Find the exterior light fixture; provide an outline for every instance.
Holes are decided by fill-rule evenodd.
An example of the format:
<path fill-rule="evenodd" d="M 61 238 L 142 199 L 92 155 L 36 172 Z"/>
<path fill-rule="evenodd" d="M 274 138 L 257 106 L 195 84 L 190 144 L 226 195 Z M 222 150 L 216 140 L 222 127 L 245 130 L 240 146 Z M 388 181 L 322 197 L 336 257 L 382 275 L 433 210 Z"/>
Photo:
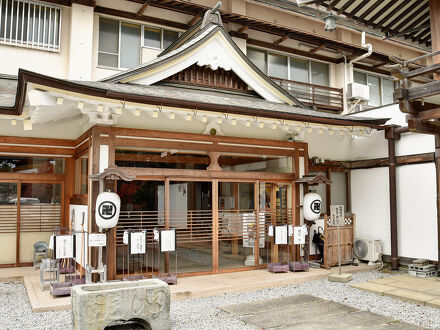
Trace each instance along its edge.
<path fill-rule="evenodd" d="M 235 125 L 236 127 L 237 121 L 236 119 L 232 119 L 231 123 L 234 127 Z"/>
<path fill-rule="evenodd" d="M 203 116 L 202 118 L 202 122 L 206 123 L 208 120 L 207 116 Z"/>
<path fill-rule="evenodd" d="M 29 119 L 25 120 L 23 120 L 23 129 L 26 130 L 32 130 L 32 121 Z"/>
<path fill-rule="evenodd" d="M 157 110 L 153 111 L 153 116 L 152 114 L 153 118 L 158 118 L 159 116 L 159 112 L 160 111 Z"/>
<path fill-rule="evenodd" d="M 79 101 L 77 104 L 77 108 L 80 110 L 82 110 L 84 107 L 84 102 Z"/>
<path fill-rule="evenodd" d="M 120 115 L 122 112 L 122 107 L 117 107 L 116 110 L 116 114 Z"/>
<path fill-rule="evenodd" d="M 12 120 L 11 121 L 11 126 L 16 126 L 17 125 L 17 121 L 14 119 Z"/>
<path fill-rule="evenodd" d="M 140 116 L 140 110 L 138 109 L 136 109 L 134 115 L 136 116 Z M 154 115 L 153 116 L 154 118 Z"/>
<path fill-rule="evenodd" d="M 98 105 L 97 110 L 99 112 L 103 112 L 104 108 L 104 106 L 102 105 Z"/>
<path fill-rule="evenodd" d="M 57 97 L 56 101 L 57 105 L 62 105 L 64 101 L 65 100 L 61 97 Z"/>
<path fill-rule="evenodd" d="M 260 122 L 259 125 L 260 128 L 264 128 L 264 122 Z"/>
<path fill-rule="evenodd" d="M 186 116 L 186 120 L 189 121 L 191 121 L 192 117 L 191 114 L 187 114 Z"/>
<path fill-rule="evenodd" d="M 219 124 L 222 124 L 223 121 L 222 118 L 219 117 L 217 120 L 218 125 Z"/>
<path fill-rule="evenodd" d="M 330 15 L 329 15 L 324 18 L 325 25 L 324 29 L 326 30 L 324 31 L 334 31 L 336 28 L 336 16 Z"/>
<path fill-rule="evenodd" d="M 170 113 L 169 116 L 170 119 L 173 120 L 175 119 L 175 113 Z"/>
<path fill-rule="evenodd" d="M 246 127 L 250 127 L 251 125 L 251 121 L 247 120 L 245 125 Z"/>

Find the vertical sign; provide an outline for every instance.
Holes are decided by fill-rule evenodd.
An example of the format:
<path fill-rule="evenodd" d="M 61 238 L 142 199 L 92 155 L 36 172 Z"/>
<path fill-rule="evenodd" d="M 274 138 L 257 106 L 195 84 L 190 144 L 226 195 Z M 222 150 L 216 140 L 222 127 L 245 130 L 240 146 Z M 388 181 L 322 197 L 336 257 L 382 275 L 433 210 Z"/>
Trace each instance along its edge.
<path fill-rule="evenodd" d="M 330 224 L 331 226 L 335 226 L 339 225 L 342 226 L 345 224 L 344 211 L 344 205 L 330 205 Z"/>

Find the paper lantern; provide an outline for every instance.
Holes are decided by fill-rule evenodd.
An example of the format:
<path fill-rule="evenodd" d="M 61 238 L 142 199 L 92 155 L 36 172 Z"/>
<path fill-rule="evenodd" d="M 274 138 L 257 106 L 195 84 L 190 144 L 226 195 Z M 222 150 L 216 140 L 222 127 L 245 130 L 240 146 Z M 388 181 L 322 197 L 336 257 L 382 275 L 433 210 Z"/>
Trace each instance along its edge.
<path fill-rule="evenodd" d="M 115 193 L 107 192 L 103 192 L 98 195 L 96 202 L 96 208 L 95 217 L 96 223 L 99 228 L 112 228 L 116 226 L 118 222 L 120 211 L 120 197 Z"/>
<path fill-rule="evenodd" d="M 311 221 L 316 220 L 320 218 L 321 210 L 321 204 L 322 200 L 320 195 L 314 192 L 310 192 L 305 195 L 303 201 L 303 210 L 304 218 Z"/>

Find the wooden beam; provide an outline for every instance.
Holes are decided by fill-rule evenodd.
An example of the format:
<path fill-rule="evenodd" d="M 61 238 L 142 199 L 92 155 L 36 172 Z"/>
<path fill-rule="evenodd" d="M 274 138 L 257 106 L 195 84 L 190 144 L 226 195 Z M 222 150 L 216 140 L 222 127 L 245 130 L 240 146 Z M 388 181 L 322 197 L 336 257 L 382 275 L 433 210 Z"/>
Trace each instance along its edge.
<path fill-rule="evenodd" d="M 139 10 L 138 10 L 137 14 L 138 16 L 142 16 L 145 12 L 151 2 L 151 0 L 146 0 Z"/>
<path fill-rule="evenodd" d="M 277 40 L 273 42 L 274 45 L 278 45 L 282 42 L 288 39 L 289 37 L 289 35 L 286 35 Z"/>
<path fill-rule="evenodd" d="M 430 0 L 429 3 L 430 22 L 431 26 L 432 53 L 433 52 L 440 50 L 440 1 L 436 0 Z M 440 55 L 438 55 L 433 57 L 433 63 L 440 63 Z M 440 75 L 435 73 L 434 78 L 436 80 L 440 80 Z"/>
<path fill-rule="evenodd" d="M 436 95 L 440 94 L 440 84 L 436 81 L 435 81 L 421 85 L 409 88 L 404 88 L 396 89 L 395 95 L 399 96 L 396 98 L 404 98 L 408 100 L 412 100 L 419 99 L 425 97 Z"/>
<path fill-rule="evenodd" d="M 435 108 L 437 109 L 432 109 L 419 112 L 416 116 L 416 119 L 419 120 L 425 120 L 436 119 L 440 119 L 440 108 Z"/>
<path fill-rule="evenodd" d="M 387 64 L 389 62 L 380 62 L 380 63 L 373 65 L 372 68 L 378 68 L 382 66 Z"/>
<path fill-rule="evenodd" d="M 410 131 L 420 133 L 431 134 L 435 134 L 435 135 L 439 134 L 440 130 L 440 123 L 428 122 L 422 122 L 414 118 L 409 118 L 408 121 L 408 126 L 410 130 Z"/>
<path fill-rule="evenodd" d="M 219 255 L 218 227 L 218 189 L 219 183 L 217 178 L 212 181 L 212 269 L 213 273 L 218 273 L 219 265 L 218 257 Z"/>
<path fill-rule="evenodd" d="M 194 16 L 188 23 L 188 26 L 191 26 L 198 21 L 201 17 L 200 13 L 199 15 Z"/>
<path fill-rule="evenodd" d="M 248 26 L 247 25 L 243 25 L 238 31 L 238 33 L 242 33 L 248 29 Z"/>
<path fill-rule="evenodd" d="M 319 46 L 314 48 L 309 51 L 310 53 L 314 53 L 325 48 L 326 46 L 327 45 L 323 44 Z"/>

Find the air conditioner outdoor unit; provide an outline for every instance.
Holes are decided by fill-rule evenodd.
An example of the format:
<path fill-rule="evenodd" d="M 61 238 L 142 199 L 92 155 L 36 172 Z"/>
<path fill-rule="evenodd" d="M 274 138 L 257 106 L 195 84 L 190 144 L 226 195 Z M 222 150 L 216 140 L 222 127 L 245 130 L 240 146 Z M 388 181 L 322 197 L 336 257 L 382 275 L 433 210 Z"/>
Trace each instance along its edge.
<path fill-rule="evenodd" d="M 369 101 L 370 97 L 369 92 L 369 86 L 367 85 L 356 83 L 349 83 L 348 85 L 347 92 L 347 96 L 348 100 L 352 100 Z"/>
<path fill-rule="evenodd" d="M 382 251 L 381 245 L 379 240 L 375 240 L 356 238 L 354 241 L 353 249 L 355 258 L 362 260 L 368 261 L 373 263 L 381 259 Z"/>

